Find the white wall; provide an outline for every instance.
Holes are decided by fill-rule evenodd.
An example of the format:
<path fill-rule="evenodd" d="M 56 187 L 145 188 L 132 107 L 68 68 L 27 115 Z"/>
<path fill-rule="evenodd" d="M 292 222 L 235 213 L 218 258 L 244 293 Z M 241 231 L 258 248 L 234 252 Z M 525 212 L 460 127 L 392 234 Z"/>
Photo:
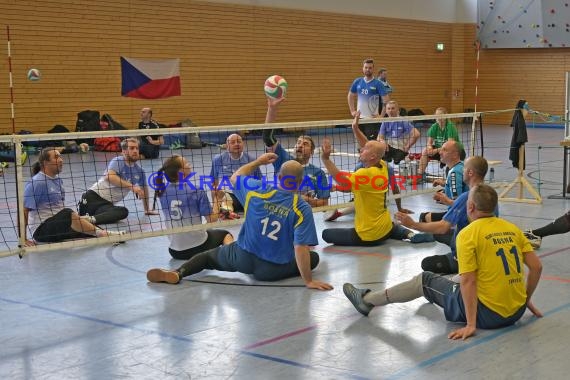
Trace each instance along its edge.
<path fill-rule="evenodd" d="M 453 22 L 476 23 L 476 8 L 477 0 L 205 0 L 211 2 L 228 3 L 258 6 L 320 11 L 336 13 L 364 15 L 394 18 L 455 23 Z"/>

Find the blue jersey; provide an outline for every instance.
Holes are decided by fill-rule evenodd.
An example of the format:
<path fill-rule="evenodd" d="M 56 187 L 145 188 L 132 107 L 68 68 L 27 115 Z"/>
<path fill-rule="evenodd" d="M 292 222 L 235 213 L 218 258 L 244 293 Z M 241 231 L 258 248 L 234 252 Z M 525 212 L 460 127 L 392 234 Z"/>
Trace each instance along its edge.
<path fill-rule="evenodd" d="M 464 163 L 460 162 L 454 166 L 450 169 L 446 179 L 444 190 L 447 197 L 453 200 L 462 194 L 469 191 L 469 188 L 467 184 L 463 182 L 463 173 Z"/>
<path fill-rule="evenodd" d="M 111 170 L 118 174 L 120 178 L 131 183 L 131 184 L 140 186 L 143 189 L 146 185 L 146 177 L 144 172 L 138 163 L 127 163 L 124 156 L 119 156 L 112 159 L 109 163 L 106 173 Z M 116 203 L 122 200 L 127 196 L 131 189 L 117 186 L 111 184 L 104 175 L 100 180 L 89 189 L 94 191 L 103 198 L 112 203 Z"/>
<path fill-rule="evenodd" d="M 380 78 L 379 81 L 382 87 L 385 94 L 391 94 L 393 91 L 393 87 L 387 82 L 389 81 L 382 81 Z"/>
<path fill-rule="evenodd" d="M 443 220 L 451 224 L 452 228 L 454 228 L 454 232 L 450 244 L 451 250 L 454 256 L 456 256 L 456 239 L 459 232 L 469 224 L 469 221 L 467 211 L 467 202 L 469 193 L 468 191 L 463 193 L 455 200 L 453 204 L 445 214 L 443 217 Z M 495 214 L 497 217 L 499 213 L 497 204 L 497 208 L 495 210 Z"/>
<path fill-rule="evenodd" d="M 318 240 L 311 207 L 296 193 L 274 188 L 263 184 L 262 181 L 240 176 L 236 182 L 234 193 L 240 202 L 244 205 L 245 215 L 245 221 L 240 230 L 237 242 L 239 247 L 266 261 L 279 264 L 285 264 L 295 259 L 294 245 L 306 245 L 313 246 L 318 244 Z"/>
<path fill-rule="evenodd" d="M 242 166 L 256 160 L 244 151 L 241 155 L 240 158 L 236 160 L 232 158 L 229 152 L 225 152 L 215 156 L 213 160 L 211 169 L 210 176 L 222 186 L 222 189 L 228 192 L 232 192 L 228 185 L 226 188 L 223 184 L 229 184 L 229 180 L 234 173 Z M 252 176 L 261 180 L 262 173 L 258 167 L 253 173 Z"/>
<path fill-rule="evenodd" d="M 303 182 L 301 185 L 300 192 L 304 194 L 308 194 L 311 198 L 324 199 L 330 198 L 330 192 L 331 186 L 330 186 L 325 172 L 319 168 L 310 163 L 303 166 L 304 171 L 303 176 Z M 284 162 L 295 159 L 281 146 L 280 142 L 275 145 L 274 153 L 278 156 L 276 161 L 273 164 L 276 176 Z"/>
<path fill-rule="evenodd" d="M 197 190 L 191 189 L 185 182 L 177 183 L 172 182 L 168 185 L 164 193 L 159 198 L 162 212 L 167 228 L 172 228 L 193 225 L 202 223 L 202 216 L 207 216 L 211 214 L 212 209 L 205 190 Z M 180 251 L 195 247 L 205 242 L 208 234 L 204 231 L 191 231 L 173 235 L 169 235 L 170 243 L 170 248 Z"/>
<path fill-rule="evenodd" d="M 378 79 L 374 78 L 367 82 L 364 77 L 360 77 L 353 82 L 350 88 L 351 93 L 357 94 L 357 110 L 360 111 L 361 117 L 366 118 L 377 117 L 379 113 L 379 102 L 382 96 L 387 94 L 384 88 Z"/>
<path fill-rule="evenodd" d="M 29 215 L 30 219 L 28 224 L 32 233 L 42 222 L 56 214 L 64 208 L 65 192 L 62 179 L 58 177 L 48 177 L 44 172 L 39 172 L 26 184 L 24 192 L 24 207 L 30 210 Z"/>

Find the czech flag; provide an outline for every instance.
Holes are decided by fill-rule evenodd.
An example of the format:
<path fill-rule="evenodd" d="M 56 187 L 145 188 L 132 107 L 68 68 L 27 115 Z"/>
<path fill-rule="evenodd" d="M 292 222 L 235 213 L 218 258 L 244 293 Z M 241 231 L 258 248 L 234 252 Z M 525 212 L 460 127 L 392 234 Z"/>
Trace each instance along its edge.
<path fill-rule="evenodd" d="M 147 60 L 121 57 L 122 85 L 121 96 L 143 99 L 158 99 L 181 95 L 180 74 L 179 69 L 180 59 L 152 60 Z"/>

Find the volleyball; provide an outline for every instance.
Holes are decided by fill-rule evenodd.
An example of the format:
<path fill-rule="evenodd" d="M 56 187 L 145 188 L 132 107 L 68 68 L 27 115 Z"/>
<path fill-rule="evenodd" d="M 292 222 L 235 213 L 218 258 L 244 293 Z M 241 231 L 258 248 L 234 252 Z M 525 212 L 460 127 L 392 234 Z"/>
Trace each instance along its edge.
<path fill-rule="evenodd" d="M 279 99 L 285 96 L 288 86 L 287 81 L 282 77 L 278 75 L 273 75 L 266 79 L 264 86 L 264 91 L 267 96 L 272 98 Z"/>
<path fill-rule="evenodd" d="M 41 76 L 41 74 L 39 70 L 35 68 L 33 68 L 28 71 L 27 76 L 28 80 L 32 81 L 36 81 L 40 80 Z"/>

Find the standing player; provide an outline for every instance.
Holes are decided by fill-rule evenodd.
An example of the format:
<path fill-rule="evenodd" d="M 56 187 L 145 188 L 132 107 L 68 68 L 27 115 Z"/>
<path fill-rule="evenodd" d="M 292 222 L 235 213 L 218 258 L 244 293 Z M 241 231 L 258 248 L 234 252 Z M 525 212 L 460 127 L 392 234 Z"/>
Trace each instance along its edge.
<path fill-rule="evenodd" d="M 378 79 L 374 78 L 374 63 L 373 59 L 366 59 L 363 63 L 362 73 L 365 75 L 354 80 L 350 88 L 347 96 L 348 104 L 351 116 L 355 116 L 358 110 L 362 118 L 377 118 L 381 116 L 379 108 L 380 101 L 384 103 L 388 102 L 388 94 Z M 378 124 L 372 123 L 363 127 L 364 133 L 368 139 L 375 139 L 378 132 Z"/>
<path fill-rule="evenodd" d="M 186 178 L 192 173 L 192 168 L 185 158 L 175 155 L 166 160 L 163 167 L 159 170 L 168 181 L 164 184 L 162 176 L 158 177 L 157 185 L 162 189 L 156 191 L 160 202 L 162 212 L 168 227 L 173 228 L 198 224 L 202 224 L 202 216 L 209 222 L 217 222 L 217 215 L 212 213 L 212 209 L 205 190 L 194 189 L 179 181 L 180 177 Z M 200 252 L 233 242 L 233 237 L 227 230 L 209 229 L 192 231 L 168 235 L 170 241 L 169 252 L 174 259 L 187 260 Z"/>
<path fill-rule="evenodd" d="M 393 87 L 388 83 L 387 76 L 387 68 L 380 68 L 378 72 L 378 78 L 384 90 L 385 96 L 381 97 L 380 108 L 381 109 L 380 116 L 383 117 L 385 116 L 386 108 L 386 103 L 391 100 L 391 95 L 393 91 Z"/>
<path fill-rule="evenodd" d="M 494 329 L 512 325 L 521 318 L 527 308 L 537 317 L 542 317 L 542 313 L 535 307 L 531 299 L 540 279 L 542 265 L 523 233 L 513 224 L 494 215 L 498 198 L 494 189 L 487 185 L 482 184 L 475 187 L 470 191 L 467 206 L 469 217 L 473 222 L 458 235 L 458 241 L 460 286 L 451 279 L 426 271 L 407 281 L 386 289 L 372 292 L 368 289 L 358 289 L 348 282 L 342 287 L 346 296 L 360 313 L 367 316 L 375 306 L 382 306 L 392 303 L 403 303 L 422 297 L 444 309 L 445 317 L 448 321 L 466 323 L 466 326 L 453 331 L 447 336 L 451 339 L 466 339 L 475 334 L 477 328 Z M 528 278 L 525 274 L 523 263 L 529 268 Z"/>

